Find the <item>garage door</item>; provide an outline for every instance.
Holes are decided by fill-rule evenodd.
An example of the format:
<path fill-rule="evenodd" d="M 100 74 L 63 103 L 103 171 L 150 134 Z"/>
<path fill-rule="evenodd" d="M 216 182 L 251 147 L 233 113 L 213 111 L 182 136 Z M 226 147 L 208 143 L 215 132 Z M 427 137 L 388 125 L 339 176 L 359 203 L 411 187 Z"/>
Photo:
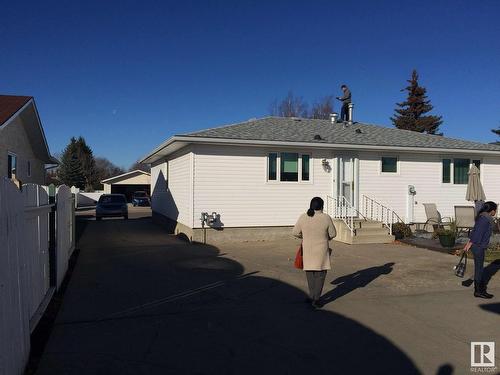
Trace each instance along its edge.
<path fill-rule="evenodd" d="M 149 196 L 150 194 L 150 185 L 128 185 L 124 184 L 126 185 L 112 185 L 111 188 L 111 193 L 114 194 L 123 194 L 127 197 L 127 201 L 131 203 L 132 196 L 135 191 L 145 191 Z"/>

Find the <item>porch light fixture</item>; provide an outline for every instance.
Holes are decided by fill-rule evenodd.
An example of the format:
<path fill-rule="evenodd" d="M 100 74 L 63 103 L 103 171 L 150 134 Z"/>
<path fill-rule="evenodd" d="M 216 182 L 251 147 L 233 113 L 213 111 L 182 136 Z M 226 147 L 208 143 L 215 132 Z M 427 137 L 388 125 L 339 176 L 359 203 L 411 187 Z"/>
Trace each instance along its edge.
<path fill-rule="evenodd" d="M 321 164 L 322 162 L 322 166 L 325 171 L 330 172 L 331 168 L 329 161 L 325 158 L 323 158 Z"/>

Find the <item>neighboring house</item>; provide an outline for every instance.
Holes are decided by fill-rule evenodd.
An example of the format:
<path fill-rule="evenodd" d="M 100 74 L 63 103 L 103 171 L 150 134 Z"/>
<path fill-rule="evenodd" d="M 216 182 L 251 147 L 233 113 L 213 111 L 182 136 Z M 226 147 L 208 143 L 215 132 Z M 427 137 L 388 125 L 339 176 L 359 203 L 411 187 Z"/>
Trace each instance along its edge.
<path fill-rule="evenodd" d="M 394 212 L 394 221 L 425 222 L 426 218 L 422 203 L 434 202 L 443 216 L 453 216 L 454 205 L 472 204 L 465 201 L 469 167 L 473 163 L 479 166 L 485 193 L 489 200 L 500 201 L 500 146 L 465 141 L 355 122 L 347 126 L 327 120 L 269 117 L 171 137 L 146 156 L 142 162 L 151 164 L 152 209 L 155 218 L 163 218 L 175 227 L 175 231 L 185 233 L 191 240 L 214 242 L 227 238 L 258 239 L 287 235 L 301 213 L 306 211 L 312 197 L 319 196 L 324 199 L 329 213 L 339 219 L 352 237 L 362 233 L 355 225 L 348 226 L 350 217 L 388 221 L 380 215 Z M 220 215 L 213 224 L 218 230 L 204 231 L 200 217 L 203 212 Z"/>
<path fill-rule="evenodd" d="M 33 97 L 25 96 L 20 96 L 0 95 L 0 177 L 5 177 L 25 183 L 30 183 L 45 184 L 46 166 L 58 164 L 57 160 L 51 156 L 41 123 Z"/>
<path fill-rule="evenodd" d="M 130 172 L 129 172 L 100 181 L 104 187 L 104 193 L 109 194 L 113 193 L 124 194 L 126 195 L 128 200 L 131 201 L 132 195 L 135 191 L 145 191 L 148 195 L 150 194 L 151 178 L 150 173 L 140 170 L 135 170 Z"/>

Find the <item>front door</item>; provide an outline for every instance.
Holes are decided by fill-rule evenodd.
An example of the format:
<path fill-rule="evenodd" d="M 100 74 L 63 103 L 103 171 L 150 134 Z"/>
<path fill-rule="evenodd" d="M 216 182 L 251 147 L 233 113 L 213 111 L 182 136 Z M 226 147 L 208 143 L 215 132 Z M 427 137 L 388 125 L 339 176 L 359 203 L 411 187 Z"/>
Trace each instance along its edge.
<path fill-rule="evenodd" d="M 337 196 L 340 206 L 345 207 L 343 196 L 351 206 L 352 205 L 354 209 L 348 210 L 347 214 L 357 216 L 358 202 L 358 194 L 357 187 L 358 175 L 357 171 L 358 167 L 358 159 L 352 156 L 338 156 L 337 171 Z M 346 208 L 342 208 L 344 211 Z"/>

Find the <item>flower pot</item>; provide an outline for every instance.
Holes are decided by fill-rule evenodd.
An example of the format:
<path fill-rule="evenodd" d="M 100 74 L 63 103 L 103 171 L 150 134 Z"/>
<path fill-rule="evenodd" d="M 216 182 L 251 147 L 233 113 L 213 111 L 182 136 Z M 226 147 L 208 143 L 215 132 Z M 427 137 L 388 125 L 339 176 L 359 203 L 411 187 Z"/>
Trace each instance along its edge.
<path fill-rule="evenodd" d="M 448 247 L 450 248 L 455 246 L 456 240 L 456 239 L 454 234 L 446 234 L 444 235 L 439 235 L 439 239 L 440 243 L 443 247 Z"/>

